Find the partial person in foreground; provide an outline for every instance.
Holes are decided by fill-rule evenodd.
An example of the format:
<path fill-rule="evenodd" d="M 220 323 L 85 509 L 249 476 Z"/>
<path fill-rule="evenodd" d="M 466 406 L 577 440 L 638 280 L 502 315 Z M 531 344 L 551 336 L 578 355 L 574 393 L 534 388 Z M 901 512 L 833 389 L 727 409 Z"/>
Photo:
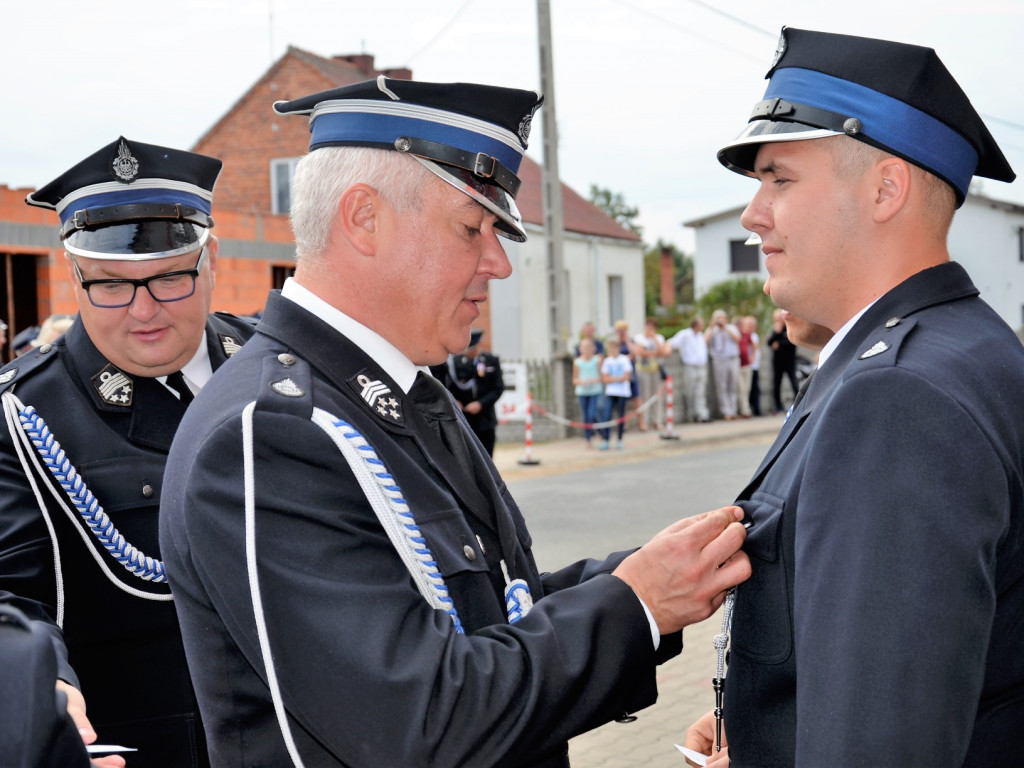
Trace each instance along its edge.
<path fill-rule="evenodd" d="M 0 392 L 7 428 L 0 430 L 0 595 L 50 637 L 57 654 L 55 685 L 61 688 L 86 741 L 128 746 L 132 768 L 207 766 L 205 741 L 158 544 L 158 503 L 170 441 L 192 396 L 252 333 L 252 323 L 210 311 L 217 259 L 217 241 L 212 235 L 212 193 L 222 162 L 206 156 L 118 138 L 27 197 L 26 203 L 57 211 L 69 278 L 80 312 L 61 337 L 41 343 L 0 370 Z M 120 764 L 118 757 L 103 760 L 106 765 Z"/>
<path fill-rule="evenodd" d="M 311 115 L 311 152 L 297 163 L 292 197 L 297 263 L 295 276 L 270 297 L 254 338 L 194 402 L 171 451 L 161 510 L 161 538 L 214 763 L 220 766 L 566 766 L 568 738 L 654 703 L 656 664 L 680 651 L 680 628 L 711 614 L 731 586 L 750 575 L 735 506 L 678 522 L 635 551 L 541 575 L 535 566 L 524 518 L 446 390 L 426 370 L 465 349 L 490 280 L 508 277 L 512 268 L 497 236 L 522 241 L 526 236 L 513 201 L 538 93 L 470 84 L 436 84 L 383 78 L 275 105 L 280 114 Z"/>
<path fill-rule="evenodd" d="M 756 104 L 746 130 L 718 154 L 724 165 L 761 183 L 741 222 L 762 239 L 772 301 L 801 319 L 835 332 L 821 351 L 818 368 L 751 482 L 738 498 L 751 526 L 746 545 L 754 575 L 737 589 L 723 707 L 729 745 L 715 763 L 749 768 L 885 765 L 934 767 L 1024 765 L 1024 660 L 1024 351 L 1019 338 L 983 300 L 962 267 L 950 261 L 946 238 L 954 212 L 964 201 L 973 174 L 1009 182 L 1015 174 L 966 96 L 932 49 L 879 40 L 785 28 L 763 102 Z M 703 739 L 693 731 L 688 745 L 710 751 L 706 730 Z"/>

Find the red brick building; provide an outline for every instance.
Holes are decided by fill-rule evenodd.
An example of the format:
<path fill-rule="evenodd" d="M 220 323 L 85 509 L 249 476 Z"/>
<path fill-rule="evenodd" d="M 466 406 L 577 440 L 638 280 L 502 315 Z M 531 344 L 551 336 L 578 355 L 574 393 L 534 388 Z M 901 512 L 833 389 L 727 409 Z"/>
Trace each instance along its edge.
<path fill-rule="evenodd" d="M 191 150 L 223 159 L 224 166 L 215 189 L 213 215 L 220 244 L 214 309 L 247 315 L 261 311 L 269 289 L 280 287 L 293 268 L 292 237 L 287 217 L 291 172 L 296 161 L 308 151 L 308 122 L 300 117 L 276 115 L 272 103 L 370 79 L 381 74 L 396 78 L 411 79 L 410 69 L 377 69 L 370 54 L 325 58 L 290 46 L 286 53 L 198 140 Z M 10 324 L 9 337 L 54 313 L 75 313 L 77 309 L 57 232 L 58 220 L 53 212 L 27 206 L 23 199 L 32 190 L 0 187 L 0 316 Z M 567 232 L 638 246 L 640 239 L 563 184 L 564 225 Z M 541 172 L 536 163 L 525 157 L 520 173 L 524 183 L 518 201 L 524 219 L 535 236 L 542 224 Z M 485 312 L 482 325 L 488 330 L 491 322 Z"/>

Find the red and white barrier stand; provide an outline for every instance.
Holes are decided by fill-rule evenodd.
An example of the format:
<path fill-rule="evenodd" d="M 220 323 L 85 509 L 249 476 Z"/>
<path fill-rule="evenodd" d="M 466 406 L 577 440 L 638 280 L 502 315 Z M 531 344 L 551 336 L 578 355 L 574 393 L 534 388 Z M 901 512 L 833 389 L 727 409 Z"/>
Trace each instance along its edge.
<path fill-rule="evenodd" d="M 659 436 L 663 439 L 670 440 L 676 440 L 680 439 L 678 435 L 674 434 L 673 429 L 674 401 L 673 403 L 673 377 L 669 374 L 666 378 L 666 430 Z"/>
<path fill-rule="evenodd" d="M 527 406 L 525 424 L 525 456 L 517 461 L 521 465 L 535 465 L 540 464 L 540 460 L 532 458 L 532 426 L 533 406 L 532 393 L 527 392 Z"/>

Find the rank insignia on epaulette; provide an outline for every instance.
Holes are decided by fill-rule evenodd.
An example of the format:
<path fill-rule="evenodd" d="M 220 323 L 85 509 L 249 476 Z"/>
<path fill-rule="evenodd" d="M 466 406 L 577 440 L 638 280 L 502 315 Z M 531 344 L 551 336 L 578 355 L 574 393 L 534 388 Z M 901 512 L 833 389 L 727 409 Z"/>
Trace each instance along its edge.
<path fill-rule="evenodd" d="M 18 372 L 18 368 L 13 368 L 0 374 L 0 386 L 5 385 L 14 379 Z"/>
<path fill-rule="evenodd" d="M 889 344 L 883 341 L 877 342 L 870 348 L 860 355 L 860 359 L 866 359 L 873 357 L 886 351 L 890 348 Z"/>
<path fill-rule="evenodd" d="M 228 334 L 218 333 L 218 335 L 223 351 L 227 357 L 231 357 L 241 348 L 242 344 L 238 339 Z"/>
<path fill-rule="evenodd" d="M 271 383 L 271 389 L 280 394 L 289 397 L 302 397 L 306 392 L 301 388 L 290 378 L 286 378 L 279 381 Z"/>
<path fill-rule="evenodd" d="M 403 424 L 404 420 L 400 400 L 394 396 L 389 386 L 377 379 L 371 379 L 366 373 L 361 373 L 349 380 L 349 384 L 355 389 L 359 396 L 378 417 L 394 424 Z"/>
<path fill-rule="evenodd" d="M 107 364 L 100 372 L 93 376 L 91 380 L 96 390 L 104 402 L 111 405 L 126 407 L 132 407 L 133 381 L 127 375 L 111 364 Z"/>

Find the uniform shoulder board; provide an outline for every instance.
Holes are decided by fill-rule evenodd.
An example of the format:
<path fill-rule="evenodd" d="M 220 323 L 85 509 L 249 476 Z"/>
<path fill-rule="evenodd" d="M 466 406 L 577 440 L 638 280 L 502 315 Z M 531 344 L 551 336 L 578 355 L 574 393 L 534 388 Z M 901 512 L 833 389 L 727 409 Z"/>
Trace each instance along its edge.
<path fill-rule="evenodd" d="M 288 351 L 263 360 L 262 379 L 257 398 L 257 408 L 292 414 L 307 418 L 311 417 L 313 408 L 312 399 L 312 373 L 308 363 Z"/>
<path fill-rule="evenodd" d="M 45 346 L 33 349 L 18 357 L 0 369 L 0 393 L 6 392 L 14 387 L 17 383 L 42 370 L 52 361 L 58 358 L 58 349 L 62 349 L 63 345 L 43 345 Z"/>
<path fill-rule="evenodd" d="M 914 318 L 890 318 L 883 326 L 868 337 L 857 354 L 857 369 L 891 367 L 897 364 L 901 348 L 918 323 Z"/>

